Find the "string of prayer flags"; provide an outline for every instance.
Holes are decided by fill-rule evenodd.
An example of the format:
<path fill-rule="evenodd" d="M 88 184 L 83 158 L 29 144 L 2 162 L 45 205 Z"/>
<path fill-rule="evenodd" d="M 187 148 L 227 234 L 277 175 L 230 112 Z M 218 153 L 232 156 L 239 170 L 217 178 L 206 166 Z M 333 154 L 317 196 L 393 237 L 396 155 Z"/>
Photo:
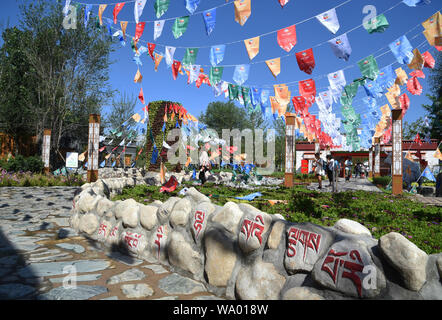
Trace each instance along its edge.
<path fill-rule="evenodd" d="M 140 22 L 136 24 L 135 39 L 138 40 L 140 39 L 144 31 L 145 25 L 147 23 L 143 22 Z"/>
<path fill-rule="evenodd" d="M 142 82 L 142 78 L 143 78 L 139 70 L 140 69 L 138 69 L 134 79 L 135 84 L 136 83 L 140 83 Z"/>
<path fill-rule="evenodd" d="M 114 24 L 117 24 L 117 17 L 120 11 L 121 11 L 125 4 L 124 2 L 120 2 L 122 3 L 117 3 L 114 8 L 113 12 Z"/>
<path fill-rule="evenodd" d="M 401 36 L 401 37 L 390 44 L 389 43 L 389 47 L 392 52 L 400 64 L 406 64 L 410 63 L 413 58 L 413 54 L 412 51 L 413 49 L 409 41 L 405 35 Z"/>
<path fill-rule="evenodd" d="M 235 0 L 234 2 L 235 16 L 235 21 L 239 23 L 242 27 L 246 22 L 251 14 L 251 0 Z"/>
<path fill-rule="evenodd" d="M 358 64 L 359 67 L 362 75 L 371 80 L 374 80 L 377 76 L 379 72 L 379 69 L 376 61 L 372 54 L 369 56 L 359 61 Z"/>
<path fill-rule="evenodd" d="M 296 53 L 296 57 L 300 70 L 305 72 L 310 75 L 315 67 L 315 61 L 312 48 Z"/>
<path fill-rule="evenodd" d="M 413 95 L 421 95 L 422 91 L 422 86 L 419 82 L 417 78 L 418 77 L 411 77 L 407 82 L 407 90 Z"/>
<path fill-rule="evenodd" d="M 138 98 L 139 98 L 142 104 L 144 105 L 146 104 L 145 102 L 143 90 L 141 87 L 139 94 Z"/>
<path fill-rule="evenodd" d="M 281 6 L 282 7 L 283 7 L 290 1 L 288 0 L 279 0 L 279 2 Z"/>
<path fill-rule="evenodd" d="M 134 7 L 134 15 L 136 23 L 139 23 L 139 19 L 141 16 L 145 6 L 147 0 L 136 0 Z"/>
<path fill-rule="evenodd" d="M 186 66 L 195 64 L 197 55 L 199 50 L 198 48 L 186 48 L 186 51 L 183 59 L 181 63 L 182 63 L 183 66 Z"/>
<path fill-rule="evenodd" d="M 98 15 L 99 19 L 100 26 L 102 26 L 103 25 L 102 16 L 107 6 L 107 4 L 100 4 L 99 7 Z"/>
<path fill-rule="evenodd" d="M 335 56 L 346 61 L 348 61 L 349 58 L 352 52 L 352 49 L 348 39 L 347 34 L 342 35 L 328 41 L 329 44 Z"/>
<path fill-rule="evenodd" d="M 321 14 L 316 16 L 317 20 L 323 25 L 331 32 L 334 34 L 339 30 L 340 26 L 338 18 L 336 13 L 336 9 L 334 8 L 332 9 L 327 11 Z"/>
<path fill-rule="evenodd" d="M 197 8 L 200 3 L 201 0 L 186 0 L 186 8 L 192 15 L 196 10 Z"/>
<path fill-rule="evenodd" d="M 121 21 L 120 24 L 123 35 L 123 38 L 126 39 L 126 31 L 128 23 L 127 21 Z"/>
<path fill-rule="evenodd" d="M 158 71 L 158 67 L 163 58 L 163 56 L 159 54 L 155 53 L 154 54 L 155 69 L 156 73 Z"/>
<path fill-rule="evenodd" d="M 244 40 L 245 46 L 250 60 L 252 60 L 259 52 L 259 48 L 260 38 L 259 36 L 254 38 Z"/>
<path fill-rule="evenodd" d="M 160 37 L 162 33 L 164 27 L 165 21 L 166 20 L 158 20 L 154 22 L 154 41 Z"/>
<path fill-rule="evenodd" d="M 411 62 L 407 65 L 408 67 L 409 68 L 413 70 L 422 70 L 424 63 L 424 59 L 420 52 L 418 48 L 415 48 L 413 51 L 413 58 Z"/>
<path fill-rule="evenodd" d="M 246 65 L 244 64 L 242 65 L 237 65 L 235 68 L 234 72 L 233 79 L 238 85 L 242 85 L 243 83 L 247 81 L 249 73 L 250 67 L 250 65 Z"/>
<path fill-rule="evenodd" d="M 215 29 L 216 23 L 216 8 L 212 8 L 214 9 L 207 10 L 203 12 L 203 16 L 205 24 L 206 31 L 207 35 L 210 35 L 213 31 Z"/>
<path fill-rule="evenodd" d="M 239 99 L 239 87 L 236 85 L 229 83 L 228 88 L 229 98 L 230 100 Z"/>
<path fill-rule="evenodd" d="M 221 80 L 224 68 L 225 67 L 211 67 L 209 78 L 211 84 L 214 85 L 218 84 Z"/>
<path fill-rule="evenodd" d="M 296 45 L 297 41 L 296 29 L 296 25 L 292 25 L 292 26 L 278 30 L 277 35 L 277 41 L 280 47 L 287 52 L 290 52 L 292 48 Z"/>
<path fill-rule="evenodd" d="M 215 66 L 223 61 L 224 57 L 225 50 L 226 46 L 224 45 L 218 45 L 216 46 L 212 46 L 210 50 L 210 61 L 212 66 Z"/>
<path fill-rule="evenodd" d="M 154 7 L 156 15 L 156 16 L 158 19 L 167 12 L 169 6 L 170 0 L 155 0 Z"/>
<path fill-rule="evenodd" d="M 389 24 L 384 14 L 382 14 L 368 21 L 368 22 L 363 24 L 364 28 L 368 31 L 369 34 L 376 33 L 374 32 L 380 33 L 384 32 L 389 26 Z"/>
<path fill-rule="evenodd" d="M 166 46 L 165 51 L 165 60 L 168 67 L 172 67 L 174 60 L 174 54 L 176 50 L 176 47 Z"/>
<path fill-rule="evenodd" d="M 422 56 L 424 60 L 424 67 L 433 69 L 435 65 L 435 60 L 429 51 L 425 51 L 427 52 L 422 53 Z"/>
<path fill-rule="evenodd" d="M 176 18 L 175 20 L 172 29 L 173 34 L 175 38 L 176 39 L 180 38 L 186 31 L 188 26 L 189 18 L 189 16 L 182 16 L 184 17 Z"/>
<path fill-rule="evenodd" d="M 272 74 L 275 78 L 280 74 L 281 66 L 280 62 L 280 58 L 275 58 L 277 59 L 272 59 L 265 61 L 266 64 L 270 70 Z"/>

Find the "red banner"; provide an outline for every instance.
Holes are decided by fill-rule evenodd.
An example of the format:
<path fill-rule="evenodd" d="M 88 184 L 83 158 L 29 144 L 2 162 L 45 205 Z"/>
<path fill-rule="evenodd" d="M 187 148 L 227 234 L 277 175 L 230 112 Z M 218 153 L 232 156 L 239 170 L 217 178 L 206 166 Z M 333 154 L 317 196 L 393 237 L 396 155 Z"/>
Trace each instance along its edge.
<path fill-rule="evenodd" d="M 114 8 L 113 14 L 114 20 L 114 24 L 118 23 L 117 22 L 117 17 L 119 13 L 122 9 L 124 7 L 125 3 L 124 2 L 122 3 L 117 3 Z"/>
<path fill-rule="evenodd" d="M 315 66 L 315 61 L 312 48 L 296 53 L 297 62 L 300 69 L 302 71 L 306 72 L 307 74 L 311 74 Z"/>
<path fill-rule="evenodd" d="M 297 41 L 296 31 L 296 27 L 297 26 L 293 25 L 289 27 L 282 29 L 277 32 L 277 41 L 280 47 L 284 50 L 288 52 L 296 45 Z"/>
<path fill-rule="evenodd" d="M 138 22 L 140 23 L 136 24 L 136 28 L 135 39 L 138 40 L 140 39 L 144 31 L 145 26 L 145 22 Z"/>

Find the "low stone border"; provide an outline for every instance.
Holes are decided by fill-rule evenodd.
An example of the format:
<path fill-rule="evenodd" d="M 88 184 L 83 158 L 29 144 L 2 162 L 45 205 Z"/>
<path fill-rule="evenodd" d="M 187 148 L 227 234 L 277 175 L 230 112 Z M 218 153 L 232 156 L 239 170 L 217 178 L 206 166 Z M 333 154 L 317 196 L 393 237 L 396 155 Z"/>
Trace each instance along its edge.
<path fill-rule="evenodd" d="M 191 187 L 182 198 L 172 197 L 163 203 L 159 200 L 145 206 L 132 199 L 114 202 L 109 199 L 110 195 L 121 192 L 122 188 L 146 182 L 142 179 L 123 178 L 103 180 L 82 186 L 82 191 L 75 196 L 70 223 L 72 227 L 89 238 L 101 243 L 104 248 L 121 251 L 152 263 L 159 263 L 170 266 L 174 271 L 204 283 L 208 290 L 218 295 L 223 295 L 230 299 L 281 299 L 286 300 L 309 299 L 442 299 L 442 253 L 428 255 L 400 234 L 392 232 L 376 240 L 367 228 L 353 220 L 341 219 L 332 227 L 325 227 L 308 223 L 293 223 L 285 221 L 281 215 L 270 215 L 249 205 L 229 202 L 222 206 L 212 204 L 210 199 Z"/>

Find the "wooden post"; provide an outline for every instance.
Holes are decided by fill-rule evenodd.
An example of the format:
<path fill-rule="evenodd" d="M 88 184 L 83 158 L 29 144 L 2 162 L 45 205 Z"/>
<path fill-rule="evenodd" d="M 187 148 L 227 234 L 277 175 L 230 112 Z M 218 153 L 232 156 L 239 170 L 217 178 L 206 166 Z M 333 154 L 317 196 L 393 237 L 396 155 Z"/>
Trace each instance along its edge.
<path fill-rule="evenodd" d="M 284 183 L 285 187 L 294 187 L 294 174 L 296 170 L 296 146 L 295 125 L 296 117 L 294 113 L 286 113 L 286 145 L 285 166 L 285 170 Z"/>
<path fill-rule="evenodd" d="M 380 139 L 378 136 L 376 139 L 375 137 L 374 156 L 374 177 L 380 177 Z"/>
<path fill-rule="evenodd" d="M 369 172 L 368 174 L 369 178 L 373 178 L 373 147 L 370 147 L 369 152 Z"/>
<path fill-rule="evenodd" d="M 98 180 L 98 173 L 99 143 L 100 121 L 100 115 L 95 114 L 91 114 L 89 118 L 89 129 L 88 152 L 88 168 L 87 179 L 89 183 L 94 182 Z"/>
<path fill-rule="evenodd" d="M 43 137 L 42 156 L 42 160 L 44 164 L 44 172 L 45 174 L 49 174 L 50 170 L 50 151 L 51 135 L 51 131 L 50 129 L 46 129 L 45 128 Z"/>
<path fill-rule="evenodd" d="M 397 195 L 402 194 L 403 190 L 402 157 L 402 119 L 403 115 L 402 113 L 402 109 L 393 109 L 392 112 L 392 149 L 392 191 L 393 195 Z"/>

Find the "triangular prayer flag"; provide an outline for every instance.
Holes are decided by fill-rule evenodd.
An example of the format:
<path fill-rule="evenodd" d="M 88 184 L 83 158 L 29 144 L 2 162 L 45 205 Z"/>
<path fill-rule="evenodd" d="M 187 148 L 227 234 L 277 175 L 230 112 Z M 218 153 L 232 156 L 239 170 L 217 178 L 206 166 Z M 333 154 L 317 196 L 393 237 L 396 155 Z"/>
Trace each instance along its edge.
<path fill-rule="evenodd" d="M 139 121 L 140 123 L 141 117 L 138 113 L 134 115 L 133 114 L 132 119 L 138 123 Z"/>
<path fill-rule="evenodd" d="M 348 61 L 352 51 L 347 35 L 348 34 L 344 34 L 328 41 L 334 54 L 339 58 Z"/>
<path fill-rule="evenodd" d="M 419 82 L 417 78 L 418 77 L 411 77 L 407 82 L 407 89 L 411 94 L 416 95 L 421 95 L 422 91 L 422 86 Z"/>
<path fill-rule="evenodd" d="M 260 40 L 259 36 L 254 38 L 244 40 L 244 41 L 249 58 L 251 61 L 259 52 L 259 44 Z"/>
<path fill-rule="evenodd" d="M 283 7 L 290 1 L 288 0 L 279 0 L 279 2 L 281 6 L 282 7 Z"/>
<path fill-rule="evenodd" d="M 173 34 L 175 38 L 176 39 L 180 38 L 185 32 L 187 29 L 189 20 L 189 16 L 184 16 L 175 19 L 172 29 Z"/>
<path fill-rule="evenodd" d="M 362 75 L 369 79 L 374 80 L 377 76 L 379 72 L 378 66 L 376 61 L 372 54 L 369 56 L 359 61 L 358 64 L 359 67 Z"/>
<path fill-rule="evenodd" d="M 243 83 L 247 81 L 250 68 L 250 65 L 246 65 L 242 64 L 244 65 L 237 65 L 235 68 L 234 72 L 233 79 L 238 85 L 242 85 Z"/>
<path fill-rule="evenodd" d="M 92 9 L 92 5 L 91 4 L 87 4 L 85 8 L 84 15 L 84 25 L 86 29 L 87 27 L 88 23 Z"/>
<path fill-rule="evenodd" d="M 127 21 L 122 21 L 120 22 L 121 30 L 122 30 L 124 39 L 126 39 L 126 31 L 128 23 Z"/>
<path fill-rule="evenodd" d="M 316 91 L 315 81 L 313 79 L 309 79 L 307 80 L 299 81 L 299 91 L 300 95 L 306 98 L 308 103 L 311 102 L 310 106 L 315 101 Z"/>
<path fill-rule="evenodd" d="M 346 81 L 345 77 L 344 72 L 343 70 L 338 70 L 338 71 L 328 74 L 328 80 L 331 88 L 342 88 L 346 85 Z"/>
<path fill-rule="evenodd" d="M 367 30 L 369 34 L 377 32 L 380 33 L 384 32 L 389 26 L 389 24 L 384 14 L 382 14 L 370 20 L 365 24 L 363 25 L 366 30 Z"/>
<path fill-rule="evenodd" d="M 261 103 L 261 99 L 262 89 L 258 88 L 251 88 L 251 102 L 253 106 L 256 106 Z"/>
<path fill-rule="evenodd" d="M 117 22 L 117 17 L 120 11 L 121 11 L 125 4 L 124 2 L 120 2 L 122 3 L 117 3 L 115 6 L 113 11 L 114 23 L 115 25 Z"/>
<path fill-rule="evenodd" d="M 274 115 L 277 114 L 280 107 L 280 106 L 276 98 L 277 97 L 270 96 L 269 99 L 270 99 L 270 103 L 272 111 L 273 116 Z"/>
<path fill-rule="evenodd" d="M 171 67 L 173 63 L 174 59 L 174 54 L 176 50 L 176 47 L 166 46 L 165 51 L 165 60 L 168 67 Z"/>
<path fill-rule="evenodd" d="M 157 44 L 152 43 L 148 43 L 148 49 L 149 57 L 150 55 L 153 61 L 154 61 L 154 52 L 156 45 Z"/>
<path fill-rule="evenodd" d="M 440 159 L 438 160 L 442 161 L 442 154 L 440 150 L 438 149 L 437 148 L 433 156 L 435 157 L 433 158 Z"/>
<path fill-rule="evenodd" d="M 134 81 L 136 83 L 140 83 L 142 82 L 142 78 L 143 78 L 139 70 L 137 70 L 137 72 L 135 76 Z"/>
<path fill-rule="evenodd" d="M 195 12 L 201 0 L 186 0 L 186 8 L 192 15 Z"/>
<path fill-rule="evenodd" d="M 435 60 L 429 51 L 425 51 L 427 52 L 422 53 L 422 56 L 424 60 L 424 67 L 433 69 L 435 65 Z"/>
<path fill-rule="evenodd" d="M 268 67 L 272 73 L 275 78 L 280 74 L 281 65 L 280 64 L 280 58 L 275 58 L 277 59 L 271 59 L 266 61 L 266 63 Z"/>
<path fill-rule="evenodd" d="M 207 35 L 210 35 L 215 28 L 216 24 L 216 8 L 212 8 L 214 9 L 207 10 L 202 13 L 204 19 L 206 30 Z"/>
<path fill-rule="evenodd" d="M 331 32 L 334 34 L 339 30 L 340 26 L 338 18 L 336 13 L 336 9 L 334 8 L 332 9 L 327 11 L 321 14 L 316 16 L 317 20 L 322 24 Z"/>
<path fill-rule="evenodd" d="M 138 96 L 142 104 L 144 105 L 147 103 L 145 103 L 143 90 L 141 87 L 140 91 L 139 96 Z"/>
<path fill-rule="evenodd" d="M 185 66 L 192 65 L 194 65 L 196 61 L 196 59 L 199 49 L 197 48 L 186 48 L 186 51 L 183 59 L 181 63 Z"/>
<path fill-rule="evenodd" d="M 139 19 L 141 16 L 145 6 L 146 2 L 146 0 L 136 0 L 134 7 L 134 15 L 136 23 L 139 23 Z"/>
<path fill-rule="evenodd" d="M 279 85 L 274 85 L 274 87 L 275 97 L 279 104 L 283 105 L 287 105 L 290 101 L 291 95 L 290 91 L 288 89 L 287 85 L 283 84 L 277 84 Z"/>
<path fill-rule="evenodd" d="M 212 66 L 216 66 L 218 64 L 223 61 L 226 45 L 218 45 L 216 46 L 212 46 L 210 50 L 210 61 Z"/>
<path fill-rule="evenodd" d="M 165 21 L 166 20 L 158 20 L 154 22 L 154 41 L 161 36 L 164 27 Z"/>
<path fill-rule="evenodd" d="M 229 98 L 230 100 L 239 99 L 239 87 L 236 85 L 229 83 L 228 88 Z"/>
<path fill-rule="evenodd" d="M 172 66 L 172 71 L 174 80 L 176 80 L 178 75 L 179 70 L 181 67 L 181 62 L 174 60 Z"/>
<path fill-rule="evenodd" d="M 210 82 L 212 85 L 220 82 L 222 77 L 224 67 L 211 67 L 210 73 L 209 76 Z"/>
<path fill-rule="evenodd" d="M 99 7 L 99 11 L 98 13 L 100 25 L 101 26 L 103 25 L 102 16 L 107 6 L 107 4 L 100 4 Z"/>
<path fill-rule="evenodd" d="M 235 21 L 239 23 L 242 27 L 246 22 L 251 14 L 251 0 L 236 0 L 234 1 L 235 15 Z"/>
<path fill-rule="evenodd" d="M 296 45 L 297 42 L 296 27 L 297 26 L 293 25 L 292 26 L 278 30 L 277 35 L 277 41 L 280 47 L 284 50 L 288 52 L 290 52 L 292 48 Z"/>
<path fill-rule="evenodd" d="M 415 48 L 413 51 L 413 58 L 411 62 L 407 65 L 408 67 L 409 68 L 415 70 L 422 70 L 424 63 L 424 59 L 420 52 L 418 48 Z"/>
<path fill-rule="evenodd" d="M 155 53 L 154 54 L 155 58 L 154 59 L 155 65 L 155 69 L 156 73 L 158 71 L 158 67 L 163 58 L 163 56 L 159 54 Z"/>
<path fill-rule="evenodd" d="M 296 53 L 296 57 L 300 70 L 306 72 L 307 74 L 311 74 L 315 66 L 315 61 L 312 48 Z"/>
<path fill-rule="evenodd" d="M 159 19 L 165 12 L 167 12 L 169 6 L 170 0 L 155 0 L 154 7 L 156 13 L 156 17 Z"/>
<path fill-rule="evenodd" d="M 140 22 L 136 24 L 136 28 L 135 37 L 136 40 L 140 39 L 144 31 L 145 25 L 147 23 L 143 22 Z"/>
<path fill-rule="evenodd" d="M 199 65 L 191 65 L 189 69 L 188 82 L 188 84 L 190 84 L 198 80 L 200 74 L 200 70 L 201 66 Z"/>
<path fill-rule="evenodd" d="M 390 49 L 400 64 L 407 64 L 411 62 L 413 58 L 413 54 L 412 51 L 413 49 L 410 43 L 405 35 L 403 35 L 403 36 L 388 45 Z"/>

